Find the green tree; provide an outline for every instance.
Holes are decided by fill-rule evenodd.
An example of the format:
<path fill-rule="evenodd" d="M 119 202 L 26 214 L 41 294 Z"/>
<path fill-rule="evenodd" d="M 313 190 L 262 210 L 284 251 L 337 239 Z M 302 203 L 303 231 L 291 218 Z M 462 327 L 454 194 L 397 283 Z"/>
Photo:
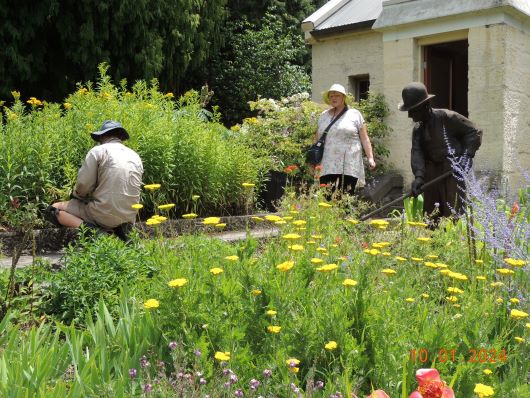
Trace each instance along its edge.
<path fill-rule="evenodd" d="M 279 98 L 303 91 L 308 91 L 310 87 L 310 76 L 302 64 L 302 60 L 305 49 L 303 38 L 290 32 L 285 32 L 282 21 L 276 16 L 267 13 L 261 29 L 255 29 L 247 22 L 237 22 L 231 27 L 229 35 L 231 45 L 226 47 L 216 58 L 213 64 L 211 80 L 215 94 L 214 103 L 219 104 L 226 124 L 231 125 L 238 122 L 245 116 L 250 114 L 248 102 L 259 97 Z"/>
<path fill-rule="evenodd" d="M 0 5 L 0 40 L 3 50 L 0 54 L 0 96 L 6 98 L 12 90 L 21 90 L 24 96 L 36 96 L 49 100 L 61 100 L 80 81 L 95 80 L 98 63 L 107 62 L 111 67 L 110 73 L 114 81 L 158 78 L 163 89 L 179 92 L 185 81 L 188 71 L 198 67 L 221 47 L 223 40 L 220 30 L 227 16 L 226 0 L 193 1 L 188 0 L 43 0 L 38 2 L 21 1 L 16 6 Z"/>

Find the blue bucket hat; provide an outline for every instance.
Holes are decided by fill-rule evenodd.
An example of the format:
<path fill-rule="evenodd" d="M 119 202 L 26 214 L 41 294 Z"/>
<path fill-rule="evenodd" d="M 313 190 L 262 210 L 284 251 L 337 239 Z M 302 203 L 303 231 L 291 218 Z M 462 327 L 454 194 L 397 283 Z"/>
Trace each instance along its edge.
<path fill-rule="evenodd" d="M 119 122 L 111 120 L 105 120 L 100 130 L 95 132 L 91 132 L 91 136 L 94 140 L 98 141 L 100 137 L 112 131 L 119 130 L 122 136 L 122 140 L 129 139 L 129 135 L 127 132 Z"/>

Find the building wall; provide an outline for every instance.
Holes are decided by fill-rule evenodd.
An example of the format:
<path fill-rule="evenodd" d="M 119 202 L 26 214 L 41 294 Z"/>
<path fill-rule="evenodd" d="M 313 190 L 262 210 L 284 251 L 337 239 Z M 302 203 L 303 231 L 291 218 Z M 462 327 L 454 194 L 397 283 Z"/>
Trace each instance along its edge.
<path fill-rule="evenodd" d="M 477 153 L 474 164 L 476 170 L 498 174 L 502 171 L 503 164 L 504 118 L 504 89 L 505 71 L 506 25 L 497 24 L 495 25 L 478 27 L 469 29 L 468 38 L 469 45 L 468 56 L 468 67 L 469 91 L 468 95 L 469 107 L 469 118 L 483 130 L 482 146 Z"/>
<path fill-rule="evenodd" d="M 530 34 L 510 26 L 504 26 L 505 36 L 505 89 L 503 97 L 504 115 L 504 124 L 503 169 L 503 176 L 508 187 L 512 192 L 530 184 L 529 176 L 530 164 Z M 526 179 L 523 174 L 523 170 L 526 174 Z"/>
<path fill-rule="evenodd" d="M 312 64 L 313 100 L 322 104 L 321 93 L 326 90 L 334 83 L 340 83 L 349 90 L 349 76 L 369 74 L 370 78 L 370 91 L 382 92 L 383 85 L 382 44 L 382 35 L 377 32 L 368 32 L 336 37 L 312 43 Z"/>

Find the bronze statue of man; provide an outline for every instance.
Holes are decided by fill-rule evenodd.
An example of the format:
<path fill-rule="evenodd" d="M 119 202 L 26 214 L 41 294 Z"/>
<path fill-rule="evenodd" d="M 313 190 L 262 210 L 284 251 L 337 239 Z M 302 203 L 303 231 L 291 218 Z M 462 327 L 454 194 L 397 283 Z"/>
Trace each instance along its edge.
<path fill-rule="evenodd" d="M 456 112 L 450 110 L 432 108 L 430 102 L 434 95 L 428 93 L 426 88 L 422 83 L 414 82 L 405 87 L 402 92 L 403 101 L 399 106 L 399 110 L 408 112 L 408 116 L 416 123 L 412 133 L 411 166 L 415 178 L 411 185 L 411 189 L 414 196 L 424 193 L 424 211 L 433 217 L 435 225 L 440 217 L 449 217 L 455 212 L 458 216 L 462 211 L 462 202 L 461 198 L 464 193 L 464 185 L 452 174 L 437 184 L 422 189 L 423 184 L 451 170 L 461 174 L 471 167 L 473 157 L 481 144 L 482 132 L 470 120 Z"/>

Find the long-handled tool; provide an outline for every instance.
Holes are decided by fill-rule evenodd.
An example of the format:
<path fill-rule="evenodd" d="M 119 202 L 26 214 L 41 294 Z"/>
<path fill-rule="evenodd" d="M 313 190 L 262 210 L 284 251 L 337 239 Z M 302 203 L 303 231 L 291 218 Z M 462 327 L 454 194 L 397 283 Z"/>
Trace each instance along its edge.
<path fill-rule="evenodd" d="M 400 197 L 395 199 L 381 207 L 371 212 L 360 217 L 359 221 L 363 221 L 384 210 L 397 203 L 401 202 L 405 199 L 413 195 L 413 192 L 408 192 Z M 450 170 L 426 183 L 422 185 L 421 189 L 424 190 L 428 187 L 433 185 L 443 180 L 453 174 L 454 172 Z"/>

